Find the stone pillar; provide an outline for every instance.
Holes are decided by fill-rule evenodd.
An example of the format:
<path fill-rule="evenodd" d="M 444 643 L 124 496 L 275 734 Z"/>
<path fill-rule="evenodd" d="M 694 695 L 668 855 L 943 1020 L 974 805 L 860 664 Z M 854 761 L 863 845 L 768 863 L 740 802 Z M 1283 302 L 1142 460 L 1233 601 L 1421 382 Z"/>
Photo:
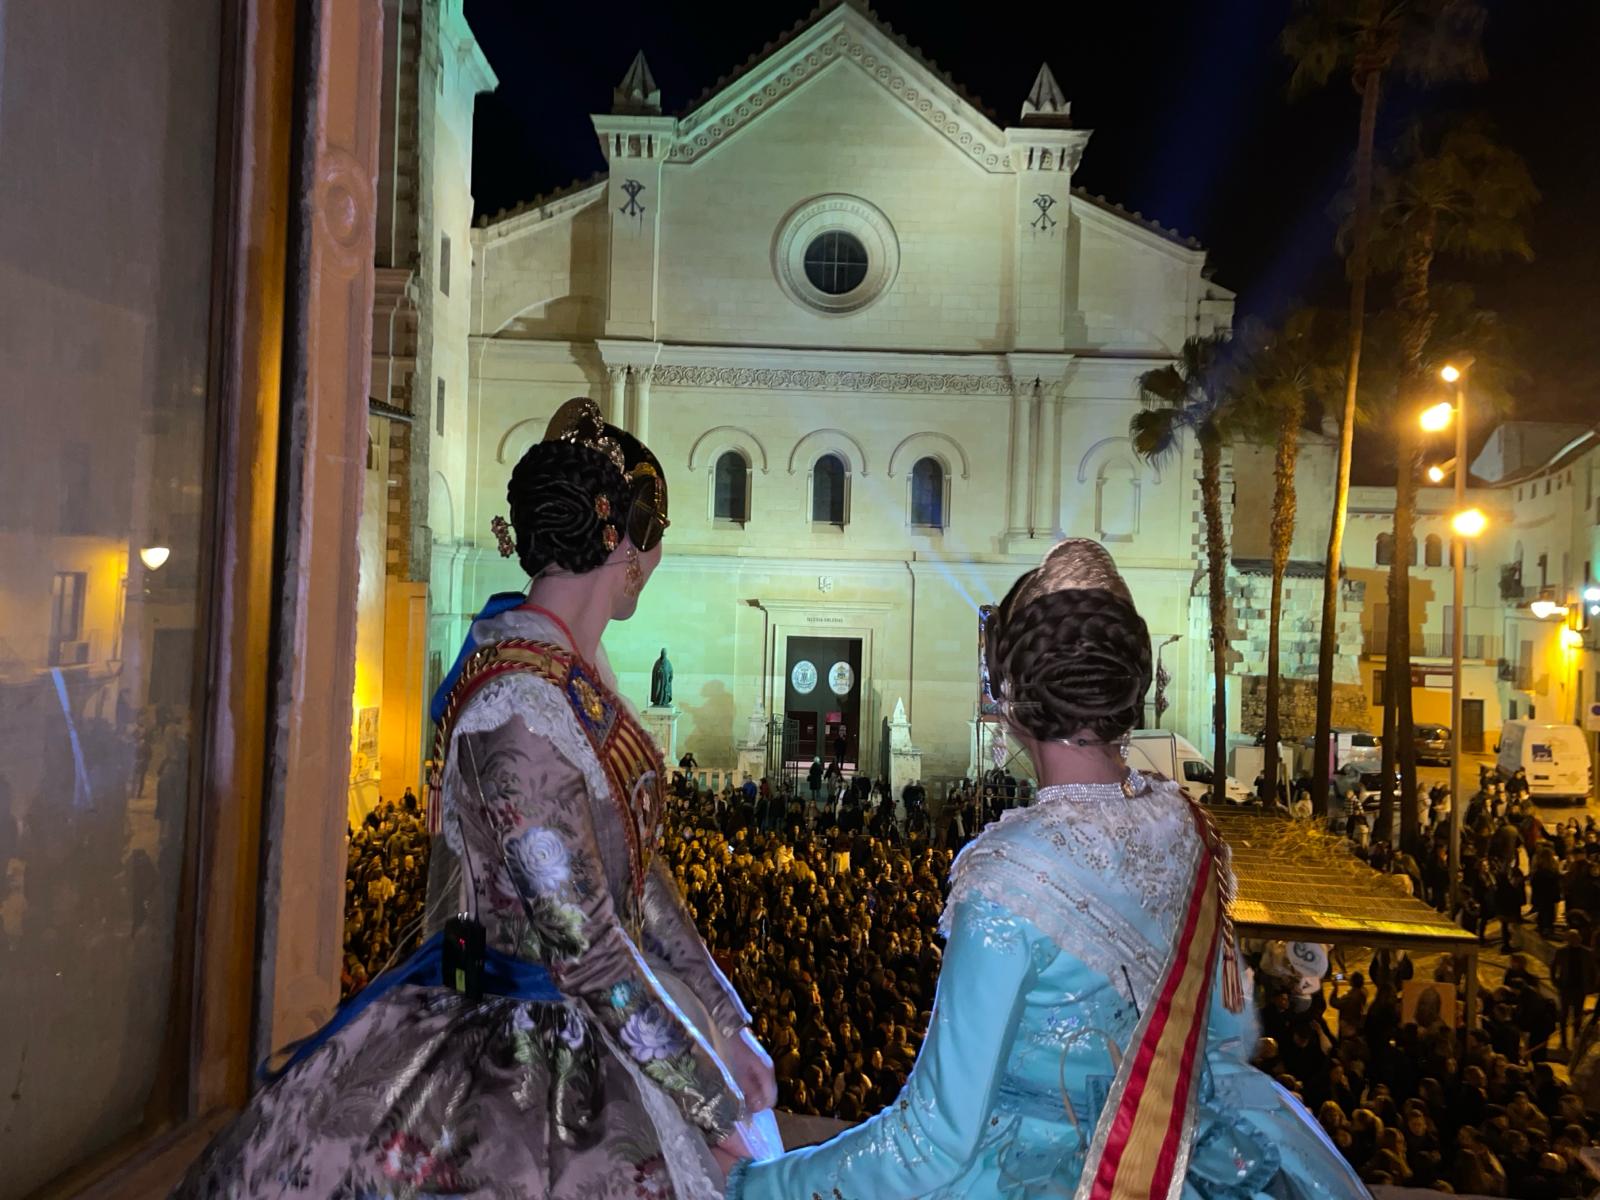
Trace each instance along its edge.
<path fill-rule="evenodd" d="M 922 754 L 911 742 L 911 727 L 905 711 L 904 702 L 901 698 L 896 704 L 889 726 L 890 740 L 890 792 L 897 804 L 903 788 L 911 782 L 920 780 L 922 776 Z"/>
<path fill-rule="evenodd" d="M 676 727 L 680 712 L 674 705 L 646 707 L 641 714 L 641 722 L 664 756 L 670 771 L 678 761 L 676 742 Z"/>
<path fill-rule="evenodd" d="M 1090 132 L 1071 128 L 1070 107 L 1047 66 L 1042 68 L 1021 114 L 1021 125 L 1005 129 L 1006 145 L 1016 179 L 1014 228 L 1015 282 L 1013 291 L 1015 346 L 1022 349 L 1057 350 L 1066 348 L 1068 306 L 1076 301 L 1067 291 L 1072 176 L 1088 140 Z"/>
<path fill-rule="evenodd" d="M 649 445 L 650 388 L 653 372 L 653 365 L 633 366 L 630 371 L 633 381 L 633 401 L 628 430 L 644 444 Z"/>
<path fill-rule="evenodd" d="M 758 783 L 767 771 L 768 732 L 766 715 L 763 703 L 759 699 L 747 720 L 747 727 L 744 735 L 737 744 L 738 753 L 735 783 L 741 784 L 747 774 Z"/>
<path fill-rule="evenodd" d="M 1034 463 L 1032 509 L 1032 529 L 1035 537 L 1057 540 L 1061 537 L 1061 464 L 1060 460 L 1061 388 L 1058 380 L 1042 387 L 1037 401 L 1035 417 L 1038 436 L 1034 448 Z"/>
<path fill-rule="evenodd" d="M 627 419 L 626 406 L 626 390 L 628 370 L 627 365 L 610 364 L 606 366 L 608 386 L 608 407 L 604 417 L 609 424 L 625 428 Z"/>
<path fill-rule="evenodd" d="M 1012 396 L 1010 426 L 1010 449 L 1008 465 L 1008 494 L 1007 527 L 1008 538 L 1026 538 L 1030 536 L 1032 524 L 1031 499 L 1032 440 L 1035 381 L 1032 377 L 1021 379 L 1014 376 L 1012 380 Z"/>
<path fill-rule="evenodd" d="M 649 339 L 655 338 L 661 171 L 676 138 L 677 119 L 661 115 L 659 92 L 641 54 L 614 95 L 614 112 L 591 117 L 609 166 L 607 206 L 610 226 L 609 282 L 607 292 L 606 333 L 607 337 Z"/>

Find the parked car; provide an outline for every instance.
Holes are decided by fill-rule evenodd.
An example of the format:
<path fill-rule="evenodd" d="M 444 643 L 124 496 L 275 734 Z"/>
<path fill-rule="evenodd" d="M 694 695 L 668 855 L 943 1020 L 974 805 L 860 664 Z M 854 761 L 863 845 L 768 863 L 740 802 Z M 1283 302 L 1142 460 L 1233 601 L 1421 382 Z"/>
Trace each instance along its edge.
<path fill-rule="evenodd" d="M 1377 771 L 1381 769 L 1381 737 L 1365 731 L 1348 727 L 1336 727 L 1331 731 L 1335 743 L 1336 769 L 1342 769 L 1353 766 L 1361 770 Z M 1314 734 L 1300 740 L 1303 747 L 1314 750 L 1315 742 Z"/>
<path fill-rule="evenodd" d="M 1414 742 L 1418 762 L 1442 765 L 1448 765 L 1450 760 L 1451 736 L 1451 727 L 1429 723 L 1414 725 Z"/>

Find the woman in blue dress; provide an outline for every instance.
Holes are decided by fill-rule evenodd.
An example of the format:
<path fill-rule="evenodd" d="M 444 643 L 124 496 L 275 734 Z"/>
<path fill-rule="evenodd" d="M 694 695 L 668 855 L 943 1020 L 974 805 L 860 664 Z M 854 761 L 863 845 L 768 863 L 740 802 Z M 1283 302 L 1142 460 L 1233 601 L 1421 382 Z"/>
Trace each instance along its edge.
<path fill-rule="evenodd" d="M 1368 1193 L 1302 1106 L 1247 1061 L 1256 1036 L 1226 909 L 1234 886 L 1227 851 L 1201 810 L 1172 782 L 1128 770 L 1120 747 L 1139 717 L 1152 672 L 1149 635 L 1112 560 L 1096 542 L 1068 539 L 1016 583 L 991 622 L 985 648 L 991 684 L 1042 785 L 1031 808 L 1012 810 L 973 842 L 956 861 L 942 927 L 949 939 L 928 1035 L 904 1091 L 887 1110 L 821 1146 L 735 1167 L 728 1181 L 728 1200 L 895 1200 L 914 1197 L 1072 1197 L 1076 1200 L 1360 1199 Z"/>

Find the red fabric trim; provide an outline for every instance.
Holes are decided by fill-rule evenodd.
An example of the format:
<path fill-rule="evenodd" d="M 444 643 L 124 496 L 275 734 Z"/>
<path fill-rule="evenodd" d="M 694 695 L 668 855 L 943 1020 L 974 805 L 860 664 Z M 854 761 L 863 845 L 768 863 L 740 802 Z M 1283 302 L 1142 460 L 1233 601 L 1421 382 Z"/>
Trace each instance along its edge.
<path fill-rule="evenodd" d="M 1109 1200 L 1117 1169 L 1127 1145 L 1140 1100 L 1143 1096 L 1151 1060 L 1170 1016 L 1173 997 L 1178 987 L 1199 920 L 1201 899 L 1204 890 L 1212 881 L 1209 870 L 1210 850 L 1206 848 L 1196 874 L 1196 881 L 1174 964 L 1175 968 L 1169 975 L 1148 1026 L 1137 1050 L 1134 1063 L 1098 1167 L 1096 1180 L 1090 1195 L 1096 1200 Z"/>

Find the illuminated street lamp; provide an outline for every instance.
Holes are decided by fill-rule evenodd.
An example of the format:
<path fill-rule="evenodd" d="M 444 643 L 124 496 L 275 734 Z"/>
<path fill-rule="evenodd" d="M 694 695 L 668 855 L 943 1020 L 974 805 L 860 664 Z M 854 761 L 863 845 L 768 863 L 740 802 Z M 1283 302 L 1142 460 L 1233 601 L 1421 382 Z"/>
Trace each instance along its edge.
<path fill-rule="evenodd" d="M 1470 355 L 1459 364 L 1447 364 L 1439 370 L 1443 382 L 1454 386 L 1454 403 L 1442 401 L 1421 413 L 1421 427 L 1428 432 L 1440 432 L 1455 422 L 1455 454 L 1452 466 L 1454 489 L 1452 556 L 1453 596 L 1451 692 L 1450 817 L 1449 867 L 1451 910 L 1458 908 L 1460 891 L 1460 847 L 1463 806 L 1461 784 L 1462 665 L 1464 645 L 1464 565 L 1467 539 L 1481 534 L 1488 523 L 1481 510 L 1465 508 L 1465 490 L 1467 467 L 1467 415 L 1465 407 L 1465 373 L 1472 361 Z M 1442 470 L 1436 479 L 1430 470 L 1430 480 L 1442 481 Z"/>
<path fill-rule="evenodd" d="M 165 546 L 152 546 L 141 549 L 139 553 L 140 560 L 148 570 L 153 571 L 160 569 L 168 560 L 170 556 L 170 549 Z"/>
<path fill-rule="evenodd" d="M 1555 616 L 1564 616 L 1569 612 L 1567 607 L 1546 599 L 1541 599 L 1530 603 L 1529 610 L 1534 617 L 1541 620 L 1546 620 Z"/>
<path fill-rule="evenodd" d="M 1430 482 L 1437 484 L 1442 483 L 1445 476 L 1445 472 L 1443 468 L 1437 465 L 1428 467 L 1427 476 Z"/>
<path fill-rule="evenodd" d="M 1420 416 L 1421 427 L 1427 432 L 1439 432 L 1449 427 L 1454 415 L 1454 406 L 1447 401 L 1442 401 L 1424 410 Z"/>

